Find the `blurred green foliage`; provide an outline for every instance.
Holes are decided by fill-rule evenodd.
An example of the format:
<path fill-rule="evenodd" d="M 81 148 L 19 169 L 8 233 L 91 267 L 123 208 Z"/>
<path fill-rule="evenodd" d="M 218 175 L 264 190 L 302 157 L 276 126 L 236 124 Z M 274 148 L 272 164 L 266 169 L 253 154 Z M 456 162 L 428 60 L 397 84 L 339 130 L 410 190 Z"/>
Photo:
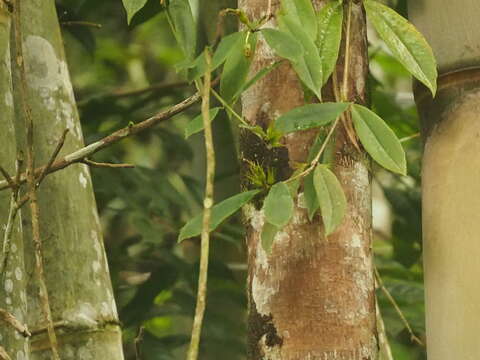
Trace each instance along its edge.
<path fill-rule="evenodd" d="M 202 134 L 196 134 L 184 140 L 185 124 L 201 112 L 197 105 L 183 114 L 145 134 L 124 141 L 96 155 L 95 161 L 135 163 L 136 169 L 93 169 L 93 176 L 96 195 L 103 225 L 112 278 L 124 332 L 124 342 L 128 359 L 135 359 L 135 347 L 139 349 L 144 360 L 182 359 L 189 337 L 195 302 L 199 244 L 198 239 L 186 240 L 180 247 L 176 243 L 179 229 L 201 209 L 204 174 L 204 156 Z M 146 7 L 136 15 L 128 27 L 121 0 L 57 0 L 58 14 L 62 27 L 70 69 L 87 144 L 132 121 L 137 122 L 183 99 L 194 91 L 175 70 L 175 65 L 183 60 L 183 54 L 170 30 L 167 19 L 157 0 L 149 0 Z M 416 334 L 423 339 L 425 334 L 421 255 L 420 168 L 421 141 L 418 136 L 404 142 L 408 158 L 408 177 L 395 176 L 375 167 L 374 175 L 377 191 L 374 202 L 388 219 L 375 232 L 376 265 L 386 286 L 399 305 Z M 201 350 L 203 359 L 245 359 L 246 303 L 245 294 L 246 258 L 241 221 L 236 218 L 223 225 L 213 235 L 207 309 Z M 370 80 L 371 100 L 374 109 L 395 131 L 400 138 L 406 138 L 419 133 L 418 120 L 411 92 L 410 77 L 403 67 L 388 54 L 380 42 L 373 41 L 370 50 L 372 73 Z M 225 115 L 221 111 L 214 123 L 217 155 L 216 201 L 237 193 L 239 189 L 239 175 L 236 151 L 236 130 L 232 130 Z M 392 305 L 380 290 L 379 301 L 394 355 L 396 360 L 426 360 L 425 349 L 412 342 L 409 333 Z M 198 49 L 207 38 L 212 39 L 218 10 L 235 4 L 225 0 L 191 0 L 192 7 L 199 12 Z M 101 24 L 103 28 L 69 25 L 70 21 L 85 21 Z M 151 91 L 129 94 L 128 91 L 152 87 Z M 404 0 L 395 4 L 403 13 L 406 8 Z"/>

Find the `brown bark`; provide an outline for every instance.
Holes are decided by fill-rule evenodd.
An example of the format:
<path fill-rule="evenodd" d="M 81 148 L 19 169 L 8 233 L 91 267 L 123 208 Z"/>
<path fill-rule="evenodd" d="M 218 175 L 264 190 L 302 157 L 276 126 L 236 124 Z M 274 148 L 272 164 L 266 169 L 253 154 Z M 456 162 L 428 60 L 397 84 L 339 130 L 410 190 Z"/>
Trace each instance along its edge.
<path fill-rule="evenodd" d="M 295 212 L 291 221 L 275 238 L 271 254 L 266 254 L 259 242 L 264 219 L 260 206 L 246 209 L 249 274 L 248 281 L 249 313 L 249 334 L 248 359 L 270 359 L 375 360 L 377 356 L 374 285 L 371 244 L 371 205 L 369 163 L 364 154 L 357 151 L 347 140 L 343 128 L 337 134 L 337 149 L 334 170 L 341 182 L 348 200 L 348 209 L 344 224 L 333 234 L 325 239 L 321 218 L 317 215 L 310 223 L 303 205 L 301 189 L 296 202 Z M 265 126 L 281 114 L 305 103 L 304 94 L 296 75 L 289 65 L 283 64 L 249 90 L 243 97 L 243 114 L 249 123 Z M 291 173 L 295 162 L 305 162 L 309 148 L 315 136 L 315 131 L 304 131 L 284 137 L 285 148 L 270 150 L 253 135 L 244 132 L 241 139 L 242 158 L 258 161 L 265 167 L 274 167 L 277 171 L 277 180 L 285 180 Z M 353 4 L 348 96 L 349 100 L 366 103 L 365 82 L 368 66 L 365 17 L 360 4 Z M 251 72 L 253 73 L 277 60 L 264 41 L 260 37 Z M 267 12 L 267 1 L 244 0 L 239 2 L 250 18 L 257 19 Z M 343 79 L 343 54 L 338 63 L 338 78 Z M 331 99 L 332 87 L 330 83 L 325 90 L 325 97 Z"/>

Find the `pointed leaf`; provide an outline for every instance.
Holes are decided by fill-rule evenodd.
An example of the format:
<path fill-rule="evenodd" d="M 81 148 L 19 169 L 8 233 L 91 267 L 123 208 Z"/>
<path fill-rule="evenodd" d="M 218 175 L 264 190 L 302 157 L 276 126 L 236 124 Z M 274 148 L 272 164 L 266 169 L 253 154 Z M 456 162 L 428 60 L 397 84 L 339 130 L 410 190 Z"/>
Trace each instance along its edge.
<path fill-rule="evenodd" d="M 265 217 L 268 222 L 280 228 L 281 228 L 288 224 L 293 213 L 294 203 L 288 186 L 284 182 L 280 182 L 274 185 L 273 185 L 264 201 L 264 207 Z"/>
<path fill-rule="evenodd" d="M 275 127 L 279 132 L 288 133 L 323 126 L 328 124 L 333 121 L 345 111 L 349 105 L 349 103 L 342 103 L 331 103 L 309 104 L 296 108 L 281 116 L 275 121 Z"/>
<path fill-rule="evenodd" d="M 211 71 L 215 70 L 226 61 L 227 58 L 231 51 L 237 46 L 241 46 L 242 32 L 236 32 L 222 38 L 212 58 Z M 205 75 L 206 69 L 206 64 L 205 51 L 196 58 L 194 62 L 187 64 L 183 67 L 191 69 L 188 75 L 188 80 L 191 81 Z"/>
<path fill-rule="evenodd" d="M 313 179 L 313 174 L 311 171 L 304 179 L 304 197 L 305 203 L 307 207 L 309 220 L 311 221 L 316 212 L 319 208 L 319 203 L 317 197 Z"/>
<path fill-rule="evenodd" d="M 303 47 L 293 36 L 286 32 L 274 29 L 267 28 L 269 29 L 262 29 L 261 31 L 267 43 L 275 52 L 279 56 L 289 60 L 292 62 L 297 62 L 303 55 Z"/>
<path fill-rule="evenodd" d="M 245 44 L 247 33 L 242 33 L 241 44 L 233 48 L 229 53 L 224 66 L 220 86 L 220 92 L 223 99 L 230 104 L 234 96 L 245 84 L 253 57 L 253 54 L 256 43 L 256 33 L 250 36 L 248 45 L 253 53 L 245 54 Z"/>
<path fill-rule="evenodd" d="M 267 254 L 271 254 L 271 252 L 273 244 L 275 237 L 279 230 L 279 228 L 278 227 L 267 222 L 265 222 L 265 223 L 262 230 L 261 237 L 261 243 L 262 247 Z"/>
<path fill-rule="evenodd" d="M 323 84 L 322 63 L 319 53 L 319 51 L 313 39 L 305 32 L 304 27 L 296 22 L 289 16 L 281 16 L 279 19 L 279 25 L 282 30 L 290 33 L 303 47 L 303 56 L 297 61 L 291 64 L 304 84 L 321 100 L 321 89 Z"/>
<path fill-rule="evenodd" d="M 134 15 L 140 10 L 144 7 L 148 0 L 122 0 L 125 9 L 127 13 L 127 22 L 129 25 Z"/>
<path fill-rule="evenodd" d="M 393 172 L 406 175 L 406 158 L 405 153 L 399 140 L 395 134 L 381 118 L 372 111 L 365 107 L 355 104 L 352 108 L 352 116 L 355 129 L 363 146 L 375 161 L 387 169 Z"/>
<path fill-rule="evenodd" d="M 282 0 L 282 8 L 284 12 L 305 29 L 305 31 L 311 38 L 313 40 L 317 37 L 317 28 L 315 11 L 312 4 L 312 0 Z"/>
<path fill-rule="evenodd" d="M 238 90 L 234 97 L 234 100 L 239 98 L 240 95 L 247 90 L 257 82 L 267 75 L 278 66 L 279 66 L 282 61 L 278 61 L 266 67 L 265 67 L 260 70 L 250 79 L 243 85 L 241 89 Z"/>
<path fill-rule="evenodd" d="M 185 129 L 185 138 L 187 138 L 194 134 L 199 132 L 203 130 L 204 129 L 203 118 L 201 114 L 197 116 L 196 116 L 193 120 L 189 122 Z M 218 107 L 210 109 L 209 114 L 209 119 L 211 123 L 214 120 L 218 113 L 221 108 Z"/>
<path fill-rule="evenodd" d="M 186 59 L 193 60 L 196 54 L 197 36 L 197 28 L 190 5 L 189 0 L 169 0 L 168 13 L 173 24 L 175 37 L 176 37 L 177 41 L 184 52 Z"/>
<path fill-rule="evenodd" d="M 320 165 L 316 167 L 314 174 L 314 185 L 321 212 L 322 219 L 324 224 L 325 232 L 327 236 L 334 232 L 343 221 L 347 207 L 347 202 L 341 185 L 334 173 L 325 166 Z"/>
<path fill-rule="evenodd" d="M 342 36 L 343 18 L 343 4 L 337 1 L 329 1 L 319 12 L 317 16 L 318 24 L 318 34 L 316 43 L 319 49 L 320 56 L 322 61 L 323 79 L 324 84 L 327 82 L 335 67 L 338 58 Z"/>
<path fill-rule="evenodd" d="M 210 231 L 214 230 L 225 220 L 236 212 L 243 206 L 251 200 L 255 195 L 259 193 L 259 190 L 253 190 L 247 192 L 241 193 L 227 199 L 219 203 L 212 207 L 210 227 Z M 181 230 L 179 235 L 178 242 L 180 242 L 184 240 L 201 234 L 202 228 L 203 214 L 199 214 L 188 222 Z"/>
<path fill-rule="evenodd" d="M 369 0 L 364 2 L 368 18 L 371 22 L 381 37 L 397 59 L 401 62 L 410 73 L 429 88 L 435 97 L 437 85 L 437 67 L 435 58 L 431 48 L 421 33 L 408 21 L 392 9 L 374 0 Z"/>

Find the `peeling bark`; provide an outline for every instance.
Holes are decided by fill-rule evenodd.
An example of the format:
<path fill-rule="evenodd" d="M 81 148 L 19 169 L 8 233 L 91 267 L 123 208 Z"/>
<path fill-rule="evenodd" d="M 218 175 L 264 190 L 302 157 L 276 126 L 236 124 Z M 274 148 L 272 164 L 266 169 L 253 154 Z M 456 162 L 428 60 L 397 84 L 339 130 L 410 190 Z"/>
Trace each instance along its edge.
<path fill-rule="evenodd" d="M 47 286 L 62 359 L 123 359 L 121 338 L 116 308 L 109 276 L 108 266 L 88 167 L 84 165 L 75 165 L 47 177 L 39 189 L 40 223 Z M 65 57 L 54 1 L 33 0 L 21 3 L 23 48 L 28 90 L 27 99 L 33 112 L 35 161 L 41 165 L 48 161 L 61 135 L 66 128 L 70 130 L 60 157 L 84 146 L 83 138 Z M 51 355 L 38 295 L 38 283 L 30 281 L 27 296 L 29 302 L 28 325 L 32 332 L 32 359 L 50 359 Z M 25 145 L 25 133 L 22 110 L 17 108 L 16 128 L 21 144 Z M 27 242 L 25 254 L 29 274 L 34 270 L 32 243 Z M 23 216 L 26 239 L 30 239 L 31 231 L 28 216 Z M 22 86 L 15 86 L 15 104 Z M 14 84 L 20 84 L 19 74 L 15 73 Z"/>
<path fill-rule="evenodd" d="M 310 222 L 302 203 L 303 194 L 299 194 L 292 221 L 276 235 L 271 254 L 265 253 L 261 245 L 260 237 L 265 215 L 253 206 L 245 211 L 247 226 L 248 263 L 249 333 L 248 358 L 252 360 L 262 359 L 277 360 L 315 359 L 330 360 L 377 360 L 377 349 L 374 286 L 371 243 L 371 197 L 369 163 L 364 153 L 358 153 L 348 141 L 342 128 L 338 133 L 336 159 L 334 170 L 341 182 L 348 200 L 348 209 L 344 224 L 333 234 L 326 239 L 321 219 L 318 215 Z M 248 91 L 242 98 L 244 116 L 249 123 L 265 127 L 282 113 L 304 104 L 304 94 L 296 75 L 288 64 L 282 64 Z M 277 180 L 285 180 L 292 172 L 295 162 L 305 162 L 316 131 L 302 131 L 284 137 L 285 148 L 269 151 L 259 139 L 244 132 L 241 139 L 242 158 L 257 161 L 263 166 L 277 169 Z M 366 103 L 365 86 L 368 66 L 365 17 L 360 4 L 353 4 L 351 51 L 352 55 L 349 79 L 348 96 L 351 101 Z M 251 70 L 252 74 L 278 60 L 260 37 Z M 267 10 L 267 1 L 244 0 L 239 3 L 251 18 L 260 18 Z M 343 53 L 337 68 L 338 79 L 343 79 Z M 333 99 L 330 83 L 324 91 L 325 99 Z M 278 8 L 278 2 L 274 2 L 274 8 Z"/>

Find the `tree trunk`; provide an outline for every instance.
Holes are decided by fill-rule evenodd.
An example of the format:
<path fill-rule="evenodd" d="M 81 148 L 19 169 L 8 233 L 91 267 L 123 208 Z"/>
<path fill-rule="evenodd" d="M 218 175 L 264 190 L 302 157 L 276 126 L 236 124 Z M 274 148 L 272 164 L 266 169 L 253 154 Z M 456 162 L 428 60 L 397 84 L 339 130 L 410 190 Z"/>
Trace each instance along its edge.
<path fill-rule="evenodd" d="M 480 30 L 477 21 L 480 11 L 480 2 L 471 0 L 450 1 L 442 0 L 409 1 L 409 11 L 411 19 L 431 44 L 439 63 L 439 90 L 434 101 L 421 86 L 416 86 L 415 95 L 422 123 L 422 131 L 425 144 L 422 170 L 424 259 L 425 275 L 427 342 L 429 360 L 478 359 L 480 352 L 480 344 L 478 340 L 480 309 L 480 284 L 478 280 L 480 265 L 477 259 L 480 249 L 478 238 L 480 224 L 478 220 L 480 183 Z"/>
<path fill-rule="evenodd" d="M 62 359 L 122 359 L 121 336 L 97 211 L 88 167 L 84 165 L 75 165 L 47 177 L 39 189 L 40 222 L 47 287 Z M 54 1 L 29 0 L 15 2 L 21 5 L 21 27 L 27 86 L 27 102 L 33 113 L 34 131 L 34 148 L 36 165 L 46 164 L 66 127 L 69 131 L 61 156 L 81 147 L 84 143 L 65 57 Z M 31 341 L 32 359 L 50 359 L 51 355 L 44 316 L 40 306 L 38 284 L 33 280 L 29 283 L 27 297 L 29 302 L 28 323 L 33 335 Z M 25 130 L 20 99 L 21 80 L 17 69 L 14 79 L 15 103 L 17 107 L 16 127 L 25 146 Z M 34 272 L 34 252 L 30 241 L 26 245 L 27 270 Z M 29 219 L 24 221 L 26 239 L 30 239 L 31 228 Z M 16 61 L 16 48 L 12 53 Z"/>
<path fill-rule="evenodd" d="M 23 240 L 19 214 L 12 220 L 13 214 L 12 191 L 2 191 L 0 195 L 0 309 L 12 314 L 22 324 L 26 324 L 27 303 L 25 290 L 27 277 L 25 272 L 23 250 Z M 2 109 L 2 118 L 0 122 L 0 164 L 12 177 L 16 174 L 15 164 L 17 157 L 17 149 L 14 125 L 15 117 L 13 99 L 12 78 L 10 58 L 10 39 L 11 21 L 10 14 L 3 3 L 0 3 L 0 77 L 0 101 Z M 29 359 L 28 339 L 20 334 L 11 326 L 0 318 L 0 345 L 12 359 Z"/>
<path fill-rule="evenodd" d="M 316 359 L 329 360 L 377 360 L 377 349 L 374 284 L 371 242 L 371 197 L 369 163 L 364 153 L 358 153 L 348 141 L 342 128 L 338 133 L 336 157 L 334 169 L 342 184 L 348 200 L 348 210 L 343 225 L 327 239 L 319 215 L 309 222 L 302 200 L 303 194 L 299 194 L 293 219 L 275 238 L 271 254 L 267 254 L 261 246 L 260 237 L 264 220 L 262 211 L 251 207 L 245 211 L 248 231 L 247 240 L 249 256 L 248 263 L 249 331 L 248 358 L 252 360 L 263 359 L 278 360 Z M 289 65 L 283 64 L 243 95 L 243 114 L 249 123 L 265 127 L 279 115 L 304 103 L 304 94 L 296 75 Z M 315 131 L 305 131 L 284 137 L 285 148 L 270 150 L 251 133 L 243 132 L 241 140 L 241 158 L 259 162 L 264 168 L 273 167 L 277 170 L 277 180 L 285 180 L 291 173 L 295 162 L 306 162 L 309 147 L 315 136 Z M 365 88 L 368 66 L 365 17 L 360 3 L 353 3 L 351 45 L 351 64 L 348 91 L 349 100 L 366 103 Z M 260 38 L 252 67 L 252 74 L 277 60 L 264 41 Z M 252 19 L 258 19 L 267 12 L 267 0 L 242 0 L 240 5 Z M 343 54 L 338 63 L 338 78 L 343 79 Z M 325 90 L 325 98 L 333 100 L 331 83 Z"/>

